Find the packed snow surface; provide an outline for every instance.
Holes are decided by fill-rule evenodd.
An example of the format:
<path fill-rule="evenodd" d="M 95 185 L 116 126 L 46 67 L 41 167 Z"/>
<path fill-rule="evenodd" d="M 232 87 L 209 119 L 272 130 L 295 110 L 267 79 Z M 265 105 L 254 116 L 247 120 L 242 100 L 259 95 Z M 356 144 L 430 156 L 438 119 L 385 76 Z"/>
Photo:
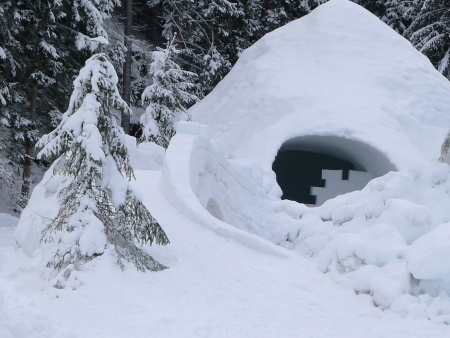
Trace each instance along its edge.
<path fill-rule="evenodd" d="M 165 154 L 158 148 L 148 144 L 135 147 L 132 139 L 128 139 L 133 163 L 141 163 L 133 186 L 141 191 L 144 203 L 166 232 L 171 243 L 164 247 L 143 247 L 156 259 L 170 268 L 159 273 L 140 273 L 130 264 L 121 272 L 108 246 L 98 238 L 99 229 L 86 227 L 85 250 L 98 251 L 100 245 L 103 253 L 66 278 L 65 289 L 53 288 L 51 271 L 43 267 L 51 252 L 40 243 L 42 229 L 57 213 L 58 194 L 67 182 L 62 178 L 48 173 L 34 191 L 20 219 L 0 213 L 0 338 L 50 337 L 65 338 L 90 337 L 311 337 L 450 337 L 450 304 L 450 264 L 448 259 L 450 232 L 450 166 L 435 161 L 449 121 L 444 112 L 450 105 L 447 96 L 441 94 L 450 88 L 424 58 L 359 7 L 342 0 L 332 0 L 308 16 L 269 35 L 245 53 L 237 66 L 244 78 L 231 83 L 233 72 L 203 104 L 212 116 L 202 118 L 211 128 L 199 123 L 181 123 Z M 267 193 L 276 190 L 275 178 L 267 174 L 278 147 L 287 139 L 314 131 L 324 135 L 342 136 L 364 142 L 384 153 L 399 170 L 370 181 L 364 189 L 335 198 L 316 208 L 278 199 Z M 308 79 L 309 83 L 292 86 L 295 77 Z M 295 65 L 295 59 L 299 66 L 280 74 L 282 66 Z M 249 96 L 258 86 L 265 89 L 256 97 Z M 324 35 L 320 44 L 312 38 L 319 33 Z M 239 106 L 235 96 L 246 90 Z M 243 158 L 230 158 L 227 148 Z M 271 48 L 279 62 L 268 56 Z M 324 116 L 324 120 L 312 120 L 313 115 Z M 249 142 L 243 142 L 242 135 L 249 135 Z M 278 111 L 280 115 L 269 114 L 270 109 Z M 288 44 L 296 47 L 288 54 Z M 340 76 L 333 80 L 331 70 Z M 241 116 L 241 125 L 234 119 Z M 253 115 L 259 106 L 259 116 Z"/>
<path fill-rule="evenodd" d="M 296 137 L 310 135 L 336 136 L 365 143 L 381 152 L 400 170 L 422 163 L 426 159 L 437 158 L 450 121 L 450 83 L 436 71 L 430 62 L 407 41 L 369 12 L 350 1 L 342 0 L 332 0 L 320 6 L 310 14 L 268 34 L 245 51 L 231 71 L 208 96 L 190 110 L 193 120 L 211 126 L 214 136 L 224 141 L 233 156 L 256 160 L 266 170 L 270 170 L 277 152 L 284 142 Z"/>

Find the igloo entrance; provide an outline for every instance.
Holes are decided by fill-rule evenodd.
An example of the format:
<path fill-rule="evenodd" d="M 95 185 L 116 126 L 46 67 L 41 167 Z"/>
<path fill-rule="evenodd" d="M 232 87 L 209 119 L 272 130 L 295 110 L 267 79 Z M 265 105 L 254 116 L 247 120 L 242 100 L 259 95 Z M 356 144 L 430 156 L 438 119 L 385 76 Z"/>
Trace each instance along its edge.
<path fill-rule="evenodd" d="M 283 192 L 282 198 L 291 200 L 311 205 L 320 205 L 327 200 L 345 193 L 363 188 L 367 182 L 374 178 L 396 169 L 386 156 L 379 151 L 361 142 L 335 136 L 304 136 L 291 139 L 284 143 L 280 149 L 273 163 L 273 170 L 276 174 L 277 181 Z"/>

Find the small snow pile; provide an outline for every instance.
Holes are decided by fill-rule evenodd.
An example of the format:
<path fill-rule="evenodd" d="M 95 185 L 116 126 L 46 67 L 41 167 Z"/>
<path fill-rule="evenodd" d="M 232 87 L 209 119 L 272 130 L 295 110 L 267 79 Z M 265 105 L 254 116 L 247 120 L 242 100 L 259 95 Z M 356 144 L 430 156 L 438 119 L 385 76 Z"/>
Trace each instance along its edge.
<path fill-rule="evenodd" d="M 0 213 L 0 271 L 1 271 L 4 259 L 1 248 L 7 243 L 11 240 L 11 229 L 12 229 L 17 225 L 18 219 L 15 217 L 8 214 L 2 213 Z M 1 292 L 0 294 L 0 306 L 1 304 Z"/>
<path fill-rule="evenodd" d="M 441 279 L 450 284 L 450 264 L 449 260 L 450 254 L 450 223 L 446 223 L 439 226 L 431 232 L 426 234 L 413 243 L 413 245 L 406 251 L 406 258 L 408 262 L 408 266 L 413 275 L 417 278 L 422 279 Z"/>
<path fill-rule="evenodd" d="M 9 214 L 4 213 L 0 213 L 0 228 L 11 228 L 16 226 L 19 219 Z"/>
<path fill-rule="evenodd" d="M 128 135 L 126 135 L 126 140 L 130 158 L 130 162 L 134 170 L 160 170 L 163 164 L 165 153 L 165 149 L 162 147 L 152 142 L 144 142 L 137 144 L 136 138 Z"/>
<path fill-rule="evenodd" d="M 41 182 L 34 188 L 28 203 L 22 213 L 17 227 L 15 233 L 16 240 L 21 249 L 30 257 L 35 256 L 35 251 L 40 249 L 40 243 L 42 236 L 42 232 L 47 224 L 55 218 L 58 212 L 58 194 L 69 184 L 69 180 L 60 175 L 53 175 L 53 165 L 45 174 Z"/>
<path fill-rule="evenodd" d="M 426 316 L 435 321 L 450 324 L 450 167 L 446 164 L 439 163 L 413 169 L 407 172 L 390 173 L 382 177 L 372 180 L 363 190 L 343 195 L 328 201 L 320 207 L 311 210 L 309 218 L 300 220 L 297 238 L 293 240 L 293 249 L 298 252 L 313 256 L 321 271 L 330 273 L 336 280 L 352 287 L 357 294 L 369 294 L 373 296 L 374 303 L 382 309 L 391 309 L 411 316 Z"/>

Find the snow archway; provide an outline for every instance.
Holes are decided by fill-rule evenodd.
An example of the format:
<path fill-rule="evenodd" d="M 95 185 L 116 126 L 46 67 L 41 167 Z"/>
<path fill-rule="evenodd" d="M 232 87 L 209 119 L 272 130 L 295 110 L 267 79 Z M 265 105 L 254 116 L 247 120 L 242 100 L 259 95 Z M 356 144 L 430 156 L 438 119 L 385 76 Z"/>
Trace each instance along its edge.
<path fill-rule="evenodd" d="M 336 136 L 300 136 L 286 141 L 280 148 L 273 164 L 273 170 L 276 174 L 278 183 L 283 192 L 283 199 L 288 199 L 311 205 L 319 205 L 329 199 L 348 192 L 361 189 L 372 179 L 397 169 L 385 155 L 378 150 L 362 142 Z"/>

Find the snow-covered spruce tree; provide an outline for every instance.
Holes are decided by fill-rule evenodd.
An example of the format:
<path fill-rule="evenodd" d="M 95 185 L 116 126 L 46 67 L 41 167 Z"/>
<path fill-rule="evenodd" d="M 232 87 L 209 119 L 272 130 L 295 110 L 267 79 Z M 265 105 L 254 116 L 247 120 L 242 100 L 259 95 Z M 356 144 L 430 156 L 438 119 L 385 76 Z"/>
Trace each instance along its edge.
<path fill-rule="evenodd" d="M 166 49 L 158 48 L 152 53 L 152 62 L 150 66 L 149 73 L 153 83 L 145 89 L 142 95 L 143 105 L 147 105 L 146 111 L 141 117 L 141 122 L 143 129 L 141 140 L 153 142 L 165 148 L 167 148 L 171 138 L 175 133 L 175 124 L 181 120 L 188 120 L 189 118 L 186 107 L 199 99 L 196 96 L 187 92 L 195 86 L 192 82 L 195 74 L 182 70 L 179 65 L 175 62 L 178 52 L 173 43 L 174 39 L 167 45 Z"/>
<path fill-rule="evenodd" d="M 6 65 L 8 57 L 7 52 L 6 44 L 8 43 L 9 37 L 7 15 L 6 11 L 5 4 L 0 4 L 0 106 L 5 106 L 10 97 L 7 79 L 7 69 Z"/>
<path fill-rule="evenodd" d="M 356 3 L 368 10 L 400 34 L 402 34 L 410 24 L 413 18 L 412 16 L 418 1 L 424 1 L 422 0 L 352 0 Z"/>
<path fill-rule="evenodd" d="M 445 76 L 450 80 L 450 0 L 420 0 L 417 3 L 413 21 L 404 33 L 405 37 L 410 40 L 415 47 L 429 58 L 435 67 Z"/>
<path fill-rule="evenodd" d="M 242 0 L 237 3 L 238 7 L 242 13 L 236 30 L 239 32 L 238 39 L 242 39 L 235 44 L 240 48 L 239 53 L 245 49 L 249 47 L 255 42 L 262 37 L 265 32 L 264 21 L 264 0 Z"/>
<path fill-rule="evenodd" d="M 164 39 L 171 41 L 176 32 L 177 36 L 176 41 L 180 48 L 179 58 L 182 68 L 197 74 L 195 82 L 195 94 L 201 98 L 210 92 L 214 87 L 229 71 L 233 63 L 237 60 L 238 54 L 243 48 L 236 45 L 235 33 L 239 33 L 240 25 L 233 26 L 243 15 L 242 9 L 234 2 L 226 0 L 202 1 L 170 0 L 150 0 L 149 5 L 161 12 Z"/>
<path fill-rule="evenodd" d="M 269 32 L 293 20 L 300 18 L 308 13 L 316 7 L 321 4 L 326 2 L 328 0 L 266 0 L 264 5 L 265 9 L 265 25 L 266 31 L 264 32 Z"/>
<path fill-rule="evenodd" d="M 43 241 L 57 243 L 57 250 L 47 266 L 60 270 L 72 264 L 76 267 L 84 262 L 104 253 L 108 243 L 114 244 L 119 265 L 123 266 L 122 260 L 130 261 L 141 271 L 149 270 L 156 271 L 166 268 L 136 246 L 136 242 L 163 245 L 169 243 L 167 236 L 158 223 L 145 207 L 128 182 L 134 175 L 129 160 L 124 132 L 117 123 L 115 113 L 122 112 L 131 113 L 130 109 L 122 99 L 117 88 L 117 74 L 105 54 L 96 54 L 86 61 L 74 83 L 74 89 L 68 109 L 58 127 L 52 132 L 42 137 L 37 146 L 41 149 L 37 158 L 52 158 L 59 157 L 54 165 L 54 173 L 68 177 L 71 182 L 60 193 L 59 211 L 56 217 L 43 231 Z"/>
<path fill-rule="evenodd" d="M 384 15 L 380 17 L 384 22 L 397 32 L 402 35 L 409 26 L 414 18 L 414 11 L 417 4 L 420 0 L 385 0 L 385 11 Z"/>
<path fill-rule="evenodd" d="M 17 1 L 2 1 L 2 7 L 7 9 L 5 15 L 8 25 L 9 40 L 13 42 L 8 45 L 8 51 L 15 61 L 15 72 L 10 74 L 11 79 L 10 83 L 14 83 L 14 94 L 19 93 L 24 100 L 9 105 L 8 110 L 10 118 L 10 130 L 13 138 L 15 161 L 21 165 L 23 182 L 21 187 L 22 207 L 27 203 L 30 188 L 32 168 L 36 162 L 34 146 L 40 135 L 50 130 L 49 126 L 54 122 L 58 123 L 70 97 L 72 82 L 84 61 L 95 52 L 99 43 L 90 37 L 107 37 L 101 23 L 115 5 L 120 4 L 119 0 L 73 0 L 69 1 L 53 0 L 15 0 Z"/>

